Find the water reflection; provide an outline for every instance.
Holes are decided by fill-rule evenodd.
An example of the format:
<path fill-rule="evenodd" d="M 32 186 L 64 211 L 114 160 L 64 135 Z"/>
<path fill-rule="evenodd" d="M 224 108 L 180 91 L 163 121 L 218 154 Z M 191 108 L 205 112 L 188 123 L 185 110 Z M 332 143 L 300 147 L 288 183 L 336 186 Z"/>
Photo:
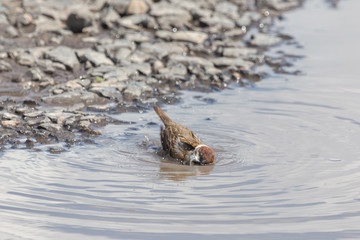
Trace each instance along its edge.
<path fill-rule="evenodd" d="M 183 181 L 189 178 L 201 175 L 206 175 L 210 174 L 212 170 L 213 170 L 215 165 L 203 166 L 194 166 L 182 165 L 174 163 L 168 162 L 161 162 L 159 165 L 159 173 L 160 179 L 165 179 L 177 181 Z"/>

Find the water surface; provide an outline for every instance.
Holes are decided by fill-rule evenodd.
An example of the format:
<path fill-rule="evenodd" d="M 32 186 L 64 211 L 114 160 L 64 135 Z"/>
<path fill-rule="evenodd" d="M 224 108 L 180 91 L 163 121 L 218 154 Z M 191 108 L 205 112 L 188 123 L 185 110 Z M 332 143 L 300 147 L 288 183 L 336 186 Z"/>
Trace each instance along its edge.
<path fill-rule="evenodd" d="M 274 74 L 252 87 L 239 88 L 234 86 L 222 92 L 208 93 L 184 92 L 181 104 L 163 107 L 169 115 L 196 132 L 209 145 L 214 147 L 218 161 L 215 166 L 191 167 L 174 164 L 158 155 L 160 121 L 153 112 L 121 114 L 115 117 L 121 120 L 136 122 L 132 125 L 110 125 L 105 127 L 101 136 L 96 139 L 96 144 L 78 145 L 59 155 L 46 152 L 32 152 L 16 149 L 1 153 L 0 168 L 0 239 L 241 239 L 357 239 L 360 235 L 360 130 L 360 115 L 359 108 L 360 88 L 358 60 L 360 34 L 357 24 L 359 1 L 349 0 L 340 3 L 339 9 L 333 9 L 321 1 L 308 1 L 304 8 L 288 14 L 278 25 L 284 32 L 294 36 L 298 43 L 293 45 L 282 45 L 272 50 L 273 54 L 280 50 L 294 54 L 307 56 L 295 62 L 295 69 L 299 69 L 306 74 L 299 76 Z"/>

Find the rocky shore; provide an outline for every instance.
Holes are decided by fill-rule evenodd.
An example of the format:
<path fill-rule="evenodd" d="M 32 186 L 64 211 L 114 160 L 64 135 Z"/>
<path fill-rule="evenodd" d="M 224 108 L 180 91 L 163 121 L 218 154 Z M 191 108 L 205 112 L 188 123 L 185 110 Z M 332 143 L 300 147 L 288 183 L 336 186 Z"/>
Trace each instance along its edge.
<path fill-rule="evenodd" d="M 129 111 L 147 110 L 156 102 L 173 103 L 180 101 L 178 92 L 184 89 L 207 92 L 226 88 L 231 83 L 242 85 L 261 80 L 263 73 L 257 71 L 258 66 L 267 65 L 276 72 L 287 73 L 286 68 L 290 64 L 285 56 L 276 58 L 267 56 L 266 49 L 285 41 L 289 42 L 293 41 L 291 37 L 280 33 L 273 33 L 272 28 L 275 19 L 281 19 L 283 12 L 301 5 L 301 0 L 150 0 L 77 0 L 73 1 L 29 0 L 18 0 L 10 1 L 0 0 L 0 146 L 2 150 L 8 148 L 26 148 L 33 149 L 38 144 L 62 142 L 69 147 L 77 142 L 87 141 L 102 132 L 99 127 L 109 123 L 118 124 L 128 124 L 113 119 L 111 115 Z M 50 151 L 55 153 L 64 150 L 51 148 Z"/>

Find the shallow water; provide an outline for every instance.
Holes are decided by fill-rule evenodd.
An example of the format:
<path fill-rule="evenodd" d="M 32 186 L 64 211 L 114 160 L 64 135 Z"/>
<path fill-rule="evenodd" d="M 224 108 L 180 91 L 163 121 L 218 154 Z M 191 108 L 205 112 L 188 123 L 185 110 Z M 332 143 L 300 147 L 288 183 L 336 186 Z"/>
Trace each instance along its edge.
<path fill-rule="evenodd" d="M 340 3 L 339 9 L 333 9 L 321 1 L 309 1 L 304 8 L 286 15 L 286 20 L 278 24 L 283 30 L 293 36 L 303 48 L 296 48 L 297 45 L 279 46 L 271 52 L 282 50 L 307 57 L 296 62 L 295 67 L 307 74 L 301 76 L 273 75 L 253 87 L 239 88 L 235 87 L 221 92 L 207 94 L 184 91 L 182 104 L 163 107 L 171 117 L 195 131 L 209 145 L 214 147 L 218 161 L 215 166 L 198 167 L 180 166 L 160 157 L 156 152 L 159 148 L 159 120 L 153 112 L 141 113 L 130 113 L 114 116 L 121 120 L 134 121 L 133 125 L 107 125 L 95 144 L 79 145 L 59 155 L 15 149 L 1 153 L 0 172 L 0 239 L 224 239 L 357 239 L 360 235 L 360 151 L 358 144 L 360 137 L 360 115 L 358 104 L 360 89 L 358 59 L 360 32 L 356 29 L 360 1 L 348 0 Z"/>

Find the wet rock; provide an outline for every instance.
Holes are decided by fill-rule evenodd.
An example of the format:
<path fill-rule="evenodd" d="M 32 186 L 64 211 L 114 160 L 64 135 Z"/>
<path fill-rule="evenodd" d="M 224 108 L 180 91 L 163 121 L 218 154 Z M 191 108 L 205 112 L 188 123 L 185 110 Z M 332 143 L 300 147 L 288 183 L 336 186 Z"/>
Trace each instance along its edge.
<path fill-rule="evenodd" d="M 79 49 L 75 51 L 81 63 L 82 62 L 89 61 L 93 66 L 97 67 L 101 65 L 113 65 L 114 63 L 102 53 L 97 52 L 91 49 Z"/>
<path fill-rule="evenodd" d="M 66 31 L 63 30 L 63 25 L 60 19 L 56 19 L 43 15 L 39 15 L 34 21 L 34 23 L 36 26 L 35 32 L 39 34 L 44 33 L 49 33 L 49 32 L 61 34 L 66 34 Z"/>
<path fill-rule="evenodd" d="M 74 70 L 78 68 L 79 67 L 79 63 L 74 51 L 74 50 L 68 47 L 63 46 L 59 46 L 45 53 L 45 58 L 52 60 L 53 62 L 57 62 L 62 64 L 66 66 L 66 68 L 70 70 Z"/>
<path fill-rule="evenodd" d="M 205 17 L 201 18 L 200 21 L 204 24 L 211 27 L 216 27 L 222 29 L 232 29 L 236 26 L 235 25 L 234 21 L 224 16 L 218 15 L 213 15 L 215 16 Z M 217 31 L 217 29 L 214 30 Z"/>
<path fill-rule="evenodd" d="M 11 65 L 7 62 L 3 60 L 0 60 L 0 72 L 2 72 L 11 71 L 12 69 Z"/>
<path fill-rule="evenodd" d="M 126 27 L 132 29 L 139 30 L 138 24 L 146 28 L 151 29 L 157 29 L 158 27 L 158 25 L 155 19 L 147 14 L 142 14 L 140 15 L 132 15 L 124 17 L 121 18 L 119 24 L 124 27 Z"/>
<path fill-rule="evenodd" d="M 39 85 L 40 87 L 45 88 L 49 86 L 55 85 L 53 84 L 55 83 L 53 78 L 49 77 L 45 77 L 41 79 Z"/>
<path fill-rule="evenodd" d="M 247 48 L 243 47 L 245 48 L 224 48 L 222 52 L 222 55 L 225 57 L 231 57 L 235 58 L 240 57 L 246 57 L 253 54 L 257 54 L 257 49 L 255 48 Z"/>
<path fill-rule="evenodd" d="M 180 63 L 174 63 L 172 64 L 171 64 L 165 68 L 159 70 L 160 75 L 161 74 L 164 74 L 169 73 L 175 75 L 181 75 L 183 76 L 187 74 L 188 72 L 186 66 Z"/>
<path fill-rule="evenodd" d="M 244 60 L 241 58 L 235 58 L 219 57 L 221 58 L 216 58 L 212 60 L 213 64 L 218 67 L 225 67 L 232 66 L 241 67 L 245 69 L 249 69 L 254 66 L 254 63 L 249 61 Z"/>
<path fill-rule="evenodd" d="M 165 29 L 169 30 L 173 27 L 175 27 L 179 28 L 184 26 L 188 24 L 192 19 L 192 17 L 190 13 L 184 9 L 175 6 L 171 4 L 169 4 L 163 1 L 162 1 L 152 5 L 151 8 L 150 15 L 156 17 L 161 29 Z"/>
<path fill-rule="evenodd" d="M 136 14 L 134 15 L 140 14 L 144 14 L 148 11 L 149 7 L 143 0 L 130 0 L 130 2 L 127 8 L 126 14 L 131 15 Z"/>
<path fill-rule="evenodd" d="M 282 39 L 278 37 L 262 33 L 258 33 L 252 35 L 250 40 L 248 41 L 250 45 L 260 47 L 266 47 L 278 44 L 279 43 L 283 40 Z"/>
<path fill-rule="evenodd" d="M 149 33 L 139 32 L 135 32 L 137 33 L 131 33 L 125 34 L 125 39 L 129 41 L 139 43 L 143 43 L 152 41 L 153 35 Z"/>
<path fill-rule="evenodd" d="M 237 19 L 236 20 L 236 25 L 240 27 L 245 26 L 250 26 L 253 22 L 257 22 L 260 21 L 261 17 L 261 14 L 257 12 L 244 12 L 242 16 Z"/>
<path fill-rule="evenodd" d="M 187 66 L 191 65 L 206 66 L 213 66 L 213 64 L 212 62 L 200 57 L 190 56 L 178 55 L 174 54 L 169 57 L 169 61 L 170 60 L 174 62 L 178 62 L 183 64 Z"/>
<path fill-rule="evenodd" d="M 145 83 L 143 82 L 130 82 L 126 89 L 123 92 L 125 99 L 131 99 L 140 97 L 142 93 L 149 92 L 153 91 L 152 90 L 152 88 Z"/>
<path fill-rule="evenodd" d="M 221 2 L 215 6 L 215 11 L 220 14 L 224 15 L 230 18 L 231 19 L 235 20 L 235 19 L 239 18 L 238 10 L 238 6 L 233 3 L 225 1 L 224 1 L 222 2 Z"/>
<path fill-rule="evenodd" d="M 49 147 L 48 150 L 50 153 L 55 154 L 59 154 L 66 151 L 67 150 L 61 147 L 57 147 L 57 146 L 55 147 Z"/>
<path fill-rule="evenodd" d="M 56 95 L 53 95 L 42 97 L 42 101 L 48 104 L 59 105 L 67 105 L 71 104 L 72 105 L 78 103 L 90 104 L 99 103 L 105 103 L 106 101 L 102 98 L 100 97 L 96 94 L 92 92 L 91 92 L 79 90 L 75 91 L 69 92 L 64 92 L 60 94 Z"/>
<path fill-rule="evenodd" d="M 111 29 L 118 25 L 120 20 L 120 16 L 118 14 L 112 7 L 109 7 L 102 10 L 101 15 L 101 22 L 104 27 Z"/>
<path fill-rule="evenodd" d="M 18 16 L 16 20 L 16 24 L 18 27 L 23 26 L 21 27 L 25 26 L 29 26 L 32 23 L 33 19 L 32 15 L 29 13 L 23 13 Z"/>
<path fill-rule="evenodd" d="M 6 28 L 6 32 L 10 37 L 14 38 L 19 36 L 19 32 L 12 26 L 10 26 Z"/>
<path fill-rule="evenodd" d="M 69 15 L 66 21 L 67 26 L 71 31 L 75 33 L 79 33 L 83 31 L 83 29 L 92 25 L 93 19 L 93 14 L 86 8 L 84 8 L 83 6 L 73 10 L 72 11 Z"/>
<path fill-rule="evenodd" d="M 7 112 L 6 112 L 2 114 L 2 119 L 7 120 L 18 120 L 19 118 L 19 116 L 18 115 Z"/>
<path fill-rule="evenodd" d="M 147 62 L 151 57 L 152 56 L 148 54 L 139 50 L 137 50 L 133 52 L 132 53 L 128 58 L 128 60 L 129 60 L 134 63 L 140 63 Z"/>
<path fill-rule="evenodd" d="M 1 123 L 3 127 L 8 128 L 16 127 L 21 125 L 21 122 L 18 120 L 2 120 Z"/>
<path fill-rule="evenodd" d="M 118 13 L 118 14 L 123 15 L 125 15 L 129 4 L 130 0 L 113 0 L 108 2 L 110 6 L 114 8 Z"/>
<path fill-rule="evenodd" d="M 91 87 L 89 91 L 93 92 L 101 96 L 110 99 L 122 100 L 122 96 L 121 92 L 119 92 L 117 87 L 101 87 L 97 86 L 99 87 Z"/>
<path fill-rule="evenodd" d="M 27 66 L 31 67 L 36 65 L 36 59 L 32 54 L 25 52 L 21 54 L 19 54 L 16 58 L 16 62 L 21 65 L 26 66 Z"/>
<path fill-rule="evenodd" d="M 57 132 L 61 131 L 63 129 L 62 126 L 59 125 L 55 123 L 46 122 L 48 123 L 42 123 L 37 127 L 43 129 L 44 129 L 48 131 L 56 133 Z"/>
<path fill-rule="evenodd" d="M 42 79 L 43 75 L 43 74 L 39 68 L 35 67 L 36 68 L 32 68 L 27 71 L 25 75 L 29 77 L 32 81 L 40 81 Z"/>
<path fill-rule="evenodd" d="M 208 38 L 208 34 L 202 32 L 190 31 L 178 31 L 172 34 L 171 35 L 171 39 L 177 41 L 184 41 L 193 43 L 197 44 L 201 44 L 202 43 Z"/>
<path fill-rule="evenodd" d="M 256 3 L 258 7 L 265 7 L 273 9 L 278 11 L 282 11 L 299 6 L 299 1 L 295 0 L 257 0 Z"/>
<path fill-rule="evenodd" d="M 154 55 L 158 58 L 161 59 L 171 54 L 177 53 L 178 54 L 183 54 L 187 52 L 187 48 L 184 44 L 180 43 L 163 42 L 159 43 L 153 43 L 155 44 L 149 43 L 144 43 L 140 45 L 140 50 L 149 54 Z"/>
<path fill-rule="evenodd" d="M 28 112 L 24 114 L 24 117 L 33 118 L 37 118 L 43 116 L 44 112 L 42 111 L 31 111 L 33 112 Z"/>

